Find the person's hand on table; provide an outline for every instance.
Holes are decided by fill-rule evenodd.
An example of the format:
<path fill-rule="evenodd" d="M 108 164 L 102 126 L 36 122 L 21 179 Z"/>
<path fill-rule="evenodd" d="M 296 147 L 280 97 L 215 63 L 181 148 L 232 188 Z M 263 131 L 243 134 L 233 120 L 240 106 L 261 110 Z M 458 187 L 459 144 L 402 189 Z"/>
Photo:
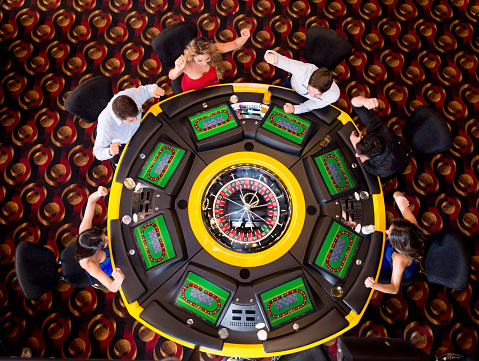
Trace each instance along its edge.
<path fill-rule="evenodd" d="M 154 89 L 153 93 L 153 97 L 155 98 L 159 98 L 165 94 L 165 90 L 163 88 L 159 87 L 158 87 Z"/>
<path fill-rule="evenodd" d="M 183 71 L 185 67 L 187 62 L 185 57 L 186 56 L 182 55 L 175 61 L 175 68 L 179 71 Z"/>
<path fill-rule="evenodd" d="M 264 57 L 265 61 L 270 64 L 275 65 L 278 63 L 278 58 L 277 54 L 271 53 L 267 53 Z"/>
<path fill-rule="evenodd" d="M 121 145 L 121 142 L 117 142 L 110 144 L 109 151 L 109 152 L 111 156 L 115 156 L 115 155 L 119 154 Z"/>
<path fill-rule="evenodd" d="M 121 268 L 115 268 L 112 273 L 111 276 L 116 280 L 124 280 L 125 276 L 120 269 Z"/>
<path fill-rule="evenodd" d="M 240 33 L 242 38 L 243 37 L 244 37 L 248 39 L 250 36 L 250 29 L 245 28 L 243 29 L 242 29 Z"/>
<path fill-rule="evenodd" d="M 362 163 L 363 163 L 368 160 L 369 160 L 369 157 L 362 155 L 357 155 L 359 158 L 361 162 Z"/>
<path fill-rule="evenodd" d="M 367 279 L 366 277 L 365 283 L 364 281 L 366 287 L 369 288 L 374 288 L 374 286 L 376 283 L 373 277 L 368 277 Z"/>
<path fill-rule="evenodd" d="M 289 114 L 294 113 L 294 105 L 290 104 L 291 103 L 287 103 L 285 104 L 283 110 L 284 108 L 285 113 Z"/>

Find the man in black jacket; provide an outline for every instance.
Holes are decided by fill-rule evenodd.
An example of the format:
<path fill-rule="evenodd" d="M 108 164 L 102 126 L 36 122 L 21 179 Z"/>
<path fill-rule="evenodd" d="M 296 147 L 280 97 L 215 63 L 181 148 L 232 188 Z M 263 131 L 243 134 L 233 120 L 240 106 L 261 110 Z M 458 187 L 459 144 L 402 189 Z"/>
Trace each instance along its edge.
<path fill-rule="evenodd" d="M 408 158 L 403 149 L 398 143 L 392 131 L 377 116 L 371 109 L 378 107 L 378 100 L 375 98 L 367 98 L 363 96 L 358 96 L 351 99 L 351 104 L 361 120 L 366 126 L 366 135 L 363 137 L 354 130 L 349 138 L 356 151 L 356 157 L 359 157 L 366 171 L 381 178 L 387 178 L 405 170 L 408 163 Z"/>

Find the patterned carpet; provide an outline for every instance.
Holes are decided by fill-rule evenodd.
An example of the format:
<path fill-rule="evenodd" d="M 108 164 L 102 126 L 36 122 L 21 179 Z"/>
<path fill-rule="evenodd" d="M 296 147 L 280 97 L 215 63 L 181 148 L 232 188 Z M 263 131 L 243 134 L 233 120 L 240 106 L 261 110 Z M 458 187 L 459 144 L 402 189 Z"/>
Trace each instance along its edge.
<path fill-rule="evenodd" d="M 454 139 L 452 148 L 446 153 L 427 158 L 411 157 L 409 169 L 385 188 L 388 219 L 398 216 L 391 199 L 394 189 L 406 191 L 422 228 L 432 238 L 444 229 L 456 229 L 463 233 L 472 255 L 469 287 L 463 293 L 428 283 L 422 279 L 394 296 L 376 293 L 363 319 L 349 334 L 368 337 L 385 336 L 405 339 L 434 357 L 449 351 L 471 356 L 478 352 L 479 312 L 479 183 L 479 127 L 477 116 L 479 109 L 479 3 L 471 0 L 432 1 L 358 0 L 213 0 L 109 0 L 4 0 L 0 8 L 0 25 L 2 80 L 0 91 L 1 172 L 0 191 L 0 356 L 19 356 L 23 347 L 29 347 L 35 357 L 157 359 L 173 355 L 184 357 L 191 351 L 150 331 L 127 314 L 119 294 L 106 294 L 93 288 L 75 289 L 65 284 L 33 302 L 25 299 L 17 282 L 14 266 L 15 249 L 19 242 L 36 242 L 52 249 L 57 256 L 76 236 L 87 196 L 100 185 L 109 186 L 112 176 L 110 164 L 94 160 L 92 136 L 95 125 L 87 124 L 65 112 L 63 104 L 70 91 L 83 79 L 102 74 L 112 78 L 118 90 L 155 82 L 171 94 L 167 73 L 152 50 L 151 41 L 162 29 L 178 21 L 193 20 L 205 37 L 221 42 L 233 39 L 244 26 L 251 28 L 252 36 L 245 47 L 224 55 L 230 67 L 224 82 L 244 82 L 281 83 L 284 75 L 262 61 L 265 50 L 274 49 L 296 59 L 302 59 L 305 34 L 309 27 L 318 25 L 332 28 L 345 36 L 353 46 L 353 54 L 335 69 L 335 79 L 343 92 L 336 106 L 351 113 L 350 97 L 359 93 L 380 98 L 380 115 L 399 134 L 406 119 L 417 105 L 426 104 L 438 110 L 449 123 Z M 96 222 L 106 226 L 106 205 L 101 201 L 96 210 Z M 336 340 L 327 344 L 330 357 L 335 360 L 336 344 Z M 202 352 L 201 360 L 208 361 L 219 357 Z"/>

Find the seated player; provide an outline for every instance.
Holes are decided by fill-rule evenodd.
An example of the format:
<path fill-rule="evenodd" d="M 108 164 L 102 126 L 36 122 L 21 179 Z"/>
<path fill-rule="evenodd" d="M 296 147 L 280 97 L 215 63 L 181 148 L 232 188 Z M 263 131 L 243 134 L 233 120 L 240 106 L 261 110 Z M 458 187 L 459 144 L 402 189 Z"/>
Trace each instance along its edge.
<path fill-rule="evenodd" d="M 326 68 L 317 68 L 315 65 L 291 59 L 281 55 L 274 51 L 268 50 L 264 57 L 266 62 L 286 71 L 291 73 L 290 87 L 289 84 L 285 84 L 294 90 L 299 94 L 309 99 L 298 105 L 293 105 L 287 102 L 284 106 L 285 113 L 301 114 L 315 109 L 322 108 L 337 101 L 340 95 L 340 91 L 338 86 L 333 80 L 333 73 Z"/>
<path fill-rule="evenodd" d="M 97 228 L 93 228 L 92 224 L 96 203 L 100 198 L 108 193 L 105 187 L 100 186 L 97 191 L 91 194 L 88 199 L 83 220 L 80 225 L 79 231 L 80 233 L 75 242 L 75 256 L 82 268 L 86 271 L 88 275 L 94 277 L 112 292 L 117 292 L 121 286 L 125 277 L 119 268 L 113 270 L 110 258 L 110 254 L 108 246 L 108 238 L 102 230 Z"/>
<path fill-rule="evenodd" d="M 398 143 L 392 131 L 376 115 L 371 109 L 378 107 L 378 100 L 375 98 L 366 98 L 363 96 L 358 96 L 351 99 L 351 104 L 361 120 L 366 126 L 366 135 L 362 136 L 355 131 L 351 133 L 350 140 L 356 151 L 356 157 L 359 157 L 366 171 L 376 176 L 383 178 L 389 177 L 399 172 L 403 172 L 408 164 L 409 160 L 403 149 Z"/>
<path fill-rule="evenodd" d="M 417 224 L 417 220 L 409 209 L 409 202 L 401 192 L 395 192 L 394 197 L 404 219 L 396 219 L 392 221 L 387 233 L 388 238 L 385 247 L 385 253 L 379 279 L 387 283 L 379 283 L 375 282 L 373 277 L 368 277 L 365 281 L 366 288 L 373 288 L 384 293 L 396 294 L 399 290 L 401 281 L 410 277 L 414 272 L 416 265 L 423 259 L 424 253 L 423 233 Z"/>
<path fill-rule="evenodd" d="M 250 36 L 250 29 L 242 29 L 241 36 L 233 41 L 226 43 L 212 43 L 207 39 L 203 37 L 193 39 L 186 47 L 183 54 L 175 61 L 175 67 L 169 71 L 169 78 L 173 80 L 184 74 L 181 83 L 182 90 L 185 91 L 200 89 L 212 85 L 218 84 L 220 79 L 222 79 L 226 70 L 221 54 L 226 52 L 235 50 L 244 45 Z"/>
<path fill-rule="evenodd" d="M 121 154 L 120 148 L 129 141 L 140 127 L 141 115 L 141 110 L 144 102 L 152 97 L 159 98 L 165 94 L 164 90 L 155 84 L 148 84 L 150 85 L 141 86 L 124 90 L 115 95 L 108 104 L 106 108 L 101 112 L 98 118 L 97 133 L 93 150 L 95 157 L 100 160 L 105 160 L 113 158 L 113 162 L 117 164 Z"/>

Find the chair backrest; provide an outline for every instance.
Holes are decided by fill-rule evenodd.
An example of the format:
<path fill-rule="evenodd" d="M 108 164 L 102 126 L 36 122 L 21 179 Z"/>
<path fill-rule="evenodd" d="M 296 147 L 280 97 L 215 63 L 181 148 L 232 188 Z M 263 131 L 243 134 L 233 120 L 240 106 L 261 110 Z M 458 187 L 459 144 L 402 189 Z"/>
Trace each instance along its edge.
<path fill-rule="evenodd" d="M 169 67 L 173 67 L 177 58 L 182 55 L 185 48 L 189 42 L 197 37 L 198 31 L 196 24 L 191 21 L 185 21 L 181 22 L 178 22 L 169 26 L 161 31 L 152 41 L 152 47 L 155 52 L 164 66 Z"/>
<path fill-rule="evenodd" d="M 75 258 L 75 242 L 71 242 L 60 254 L 60 260 L 62 263 L 64 281 L 69 284 L 76 287 L 83 288 L 90 286 L 93 284 L 100 284 L 98 280 L 91 276 L 91 281 L 86 272 Z"/>
<path fill-rule="evenodd" d="M 352 46 L 344 36 L 331 29 L 318 26 L 313 26 L 308 29 L 306 35 L 304 57 L 307 62 L 315 65 L 318 67 L 325 67 L 332 71 L 349 55 L 352 53 Z"/>
<path fill-rule="evenodd" d="M 429 155 L 438 154 L 447 151 L 452 145 L 452 136 L 449 128 L 446 122 L 436 111 L 425 105 L 420 105 L 414 109 L 411 115 L 402 128 L 402 133 L 403 137 L 414 152 L 420 155 Z"/>
<path fill-rule="evenodd" d="M 26 298 L 30 300 L 36 299 L 47 292 L 57 288 L 59 284 L 59 275 L 57 262 L 53 252 L 49 249 L 35 243 L 24 241 L 19 243 L 16 248 L 15 263 L 16 274 L 18 282 Z"/>
<path fill-rule="evenodd" d="M 428 354 L 422 350 L 417 348 L 405 340 L 396 338 L 378 337 L 363 337 L 343 336 L 338 338 L 338 360 L 345 361 L 402 361 L 406 360 L 411 361 L 427 361 L 431 359 Z"/>
<path fill-rule="evenodd" d="M 67 111 L 88 123 L 92 123 L 97 121 L 99 115 L 108 104 L 114 95 L 112 83 L 110 79 L 104 76 L 97 76 L 84 81 L 77 86 L 69 95 L 66 99 L 64 105 Z"/>
<path fill-rule="evenodd" d="M 457 290 L 463 290 L 467 287 L 470 271 L 470 255 L 466 244 L 462 237 L 457 233 L 453 232 L 444 232 L 439 237 L 432 241 L 427 250 L 424 260 L 424 265 L 428 281 L 435 283 Z"/>

